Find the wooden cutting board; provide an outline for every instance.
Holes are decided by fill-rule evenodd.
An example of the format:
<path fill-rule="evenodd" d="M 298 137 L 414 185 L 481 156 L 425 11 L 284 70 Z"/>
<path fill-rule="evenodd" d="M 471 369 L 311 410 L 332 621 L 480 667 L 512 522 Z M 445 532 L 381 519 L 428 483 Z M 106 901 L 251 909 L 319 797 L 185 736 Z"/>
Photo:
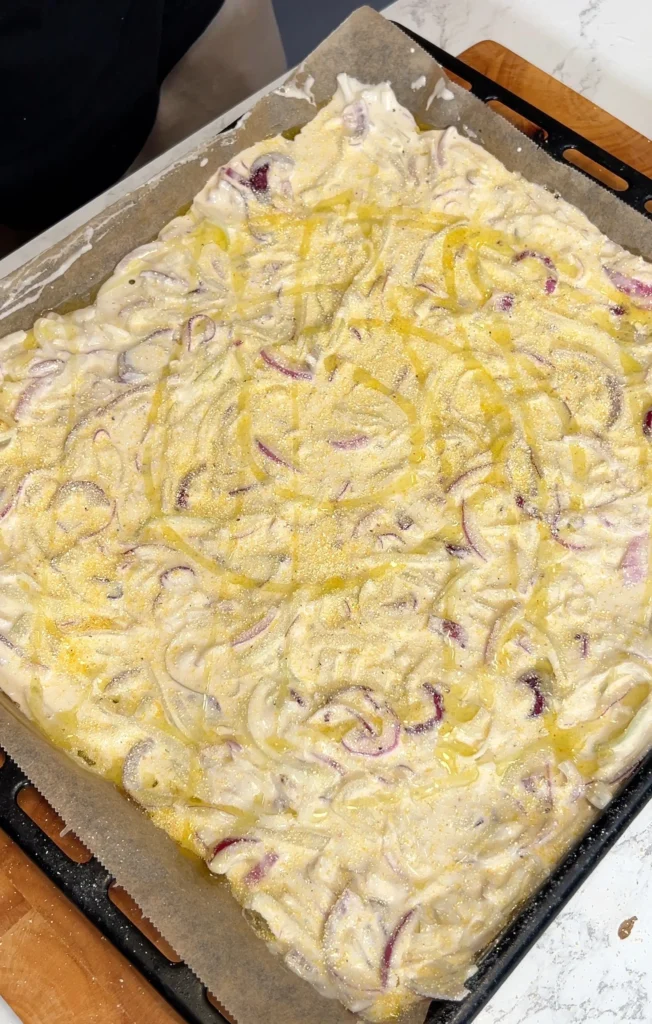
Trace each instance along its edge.
<path fill-rule="evenodd" d="M 489 39 L 474 45 L 459 55 L 462 60 L 494 81 L 502 85 L 619 159 L 652 178 L 652 141 L 634 130 L 587 99 L 556 80 L 505 47 Z M 521 127 L 527 127 L 515 117 L 511 119 Z"/>
<path fill-rule="evenodd" d="M 0 832 L 0 993 L 26 1024 L 181 1024 L 181 1019 L 139 974 L 2 832 Z M 484 40 L 459 55 L 467 63 L 642 172 L 652 177 L 652 142 L 556 80 L 497 43 Z M 32 789 L 22 805 L 52 836 L 60 834 L 62 824 Z M 69 854 L 84 859 L 83 847 L 67 836 Z M 132 919 L 138 912 L 123 896 L 123 906 Z M 512 117 L 525 131 L 537 128 Z M 156 940 L 154 931 L 144 922 L 142 928 Z"/>

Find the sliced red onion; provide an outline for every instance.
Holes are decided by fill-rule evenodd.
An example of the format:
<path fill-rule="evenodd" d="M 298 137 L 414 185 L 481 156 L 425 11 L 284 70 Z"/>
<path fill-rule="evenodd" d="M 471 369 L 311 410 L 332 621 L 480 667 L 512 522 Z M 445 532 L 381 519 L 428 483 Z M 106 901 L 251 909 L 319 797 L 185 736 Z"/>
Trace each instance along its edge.
<path fill-rule="evenodd" d="M 49 359 L 34 363 L 29 367 L 28 375 L 33 378 L 41 378 L 60 374 L 63 370 L 65 366 L 65 362 L 60 359 Z"/>
<path fill-rule="evenodd" d="M 450 543 L 446 543 L 444 546 L 449 555 L 459 559 L 463 559 L 469 556 L 471 552 L 470 548 L 460 545 Z"/>
<path fill-rule="evenodd" d="M 244 884 L 248 886 L 253 886 L 260 883 L 266 876 L 279 859 L 278 853 L 267 852 L 263 857 L 245 876 L 243 880 Z"/>
<path fill-rule="evenodd" d="M 229 496 L 234 497 L 247 492 L 253 489 L 254 485 L 248 485 L 233 489 L 228 492 Z"/>
<path fill-rule="evenodd" d="M 522 633 L 515 639 L 515 643 L 523 650 L 528 654 L 534 654 L 534 647 L 532 643 L 527 635 Z"/>
<path fill-rule="evenodd" d="M 345 749 L 351 753 L 362 756 L 377 757 L 390 753 L 398 746 L 400 731 L 399 721 L 386 704 L 385 708 L 395 717 L 388 719 L 383 719 L 382 728 L 380 732 L 372 728 L 368 722 L 361 722 L 360 726 L 356 727 L 348 732 L 341 742 Z"/>
<path fill-rule="evenodd" d="M 345 107 L 342 113 L 342 120 L 345 132 L 353 143 L 360 142 L 365 137 L 369 130 L 369 114 L 367 105 L 364 100 L 359 99 Z"/>
<path fill-rule="evenodd" d="M 538 260 L 549 270 L 556 276 L 547 276 L 544 286 L 544 289 L 547 294 L 551 294 L 556 290 L 558 282 L 557 273 L 555 265 L 551 258 L 534 250 L 524 250 L 514 256 L 514 262 L 520 262 L 525 259 L 534 259 Z"/>
<path fill-rule="evenodd" d="M 173 286 L 177 288 L 181 287 L 186 291 L 188 287 L 188 282 L 176 274 L 168 273 L 153 269 L 145 269 L 140 272 L 139 276 L 147 280 L 151 280 L 157 283 L 167 285 L 168 287 Z"/>
<path fill-rule="evenodd" d="M 652 437 L 652 407 L 650 407 L 644 415 L 643 422 L 643 433 L 648 439 Z"/>
<path fill-rule="evenodd" d="M 615 305 L 611 304 L 609 308 L 611 313 L 617 317 L 621 317 L 626 314 L 626 310 L 624 306 L 620 305 Z"/>
<path fill-rule="evenodd" d="M 312 380 L 314 376 L 313 372 L 309 367 L 298 369 L 292 368 L 282 364 L 266 350 L 263 349 L 259 352 L 263 360 L 267 365 L 288 377 L 299 380 Z"/>
<path fill-rule="evenodd" d="M 504 616 L 499 615 L 493 623 L 488 633 L 483 650 L 483 659 L 486 664 L 493 658 L 495 651 L 495 647 L 500 630 L 504 621 Z"/>
<path fill-rule="evenodd" d="M 520 262 L 525 259 L 530 258 L 536 259 L 542 262 L 545 267 L 553 271 L 556 269 L 552 259 L 548 256 L 537 252 L 533 250 L 524 250 L 514 256 L 514 262 Z"/>
<path fill-rule="evenodd" d="M 592 545 L 581 543 L 567 538 L 560 534 L 560 530 L 559 521 L 562 515 L 561 513 L 555 513 L 549 521 L 549 525 L 552 538 L 559 544 L 568 550 L 580 552 L 587 551 L 592 549 Z"/>
<path fill-rule="evenodd" d="M 271 450 L 268 446 L 258 439 L 256 439 L 256 445 L 263 455 L 271 461 L 292 471 L 297 472 L 296 468 L 280 456 Z"/>
<path fill-rule="evenodd" d="M 179 509 L 189 509 L 189 494 L 191 483 L 206 469 L 204 464 L 187 472 L 180 482 L 175 499 L 175 507 Z"/>
<path fill-rule="evenodd" d="M 580 648 L 580 654 L 583 659 L 587 658 L 589 656 L 590 646 L 590 639 L 587 633 L 582 632 L 575 635 L 575 640 L 578 641 Z"/>
<path fill-rule="evenodd" d="M 605 426 L 607 430 L 617 422 L 621 414 L 623 405 L 623 390 L 620 382 L 615 376 L 607 376 L 606 381 L 610 404 L 609 413 Z"/>
<path fill-rule="evenodd" d="M 384 604 L 383 607 L 389 608 L 398 612 L 403 612 L 416 611 L 418 607 L 418 600 L 416 595 L 412 594 L 405 598 Z"/>
<path fill-rule="evenodd" d="M 290 156 L 279 151 L 270 151 L 256 158 L 251 165 L 250 173 L 256 173 L 262 166 L 275 164 L 290 169 L 294 166 L 295 162 Z"/>
<path fill-rule="evenodd" d="M 533 519 L 541 520 L 543 517 L 539 510 L 532 503 L 527 501 L 522 495 L 518 494 L 515 497 L 515 502 L 518 508 L 524 511 L 526 515 Z"/>
<path fill-rule="evenodd" d="M 370 440 L 368 436 L 364 435 L 359 435 L 346 439 L 330 440 L 329 443 L 332 447 L 341 450 L 355 450 L 366 446 Z"/>
<path fill-rule="evenodd" d="M 466 631 L 463 626 L 452 620 L 431 615 L 428 621 L 428 627 L 434 632 L 453 641 L 459 646 L 464 649 L 467 645 L 468 639 Z"/>
<path fill-rule="evenodd" d="M 398 718 L 393 710 L 386 702 L 377 700 L 368 686 L 352 686 L 340 691 L 331 698 L 325 707 L 321 708 L 313 717 L 328 723 L 338 710 L 356 719 L 359 724 L 351 729 L 342 739 L 342 746 L 351 753 L 366 756 L 377 757 L 388 753 L 395 749 L 399 742 L 400 726 Z M 380 716 L 381 724 L 380 731 L 367 719 Z"/>
<path fill-rule="evenodd" d="M 195 571 L 189 566 L 183 565 L 179 565 L 163 571 L 159 577 L 161 585 L 168 589 L 185 589 L 192 584 L 195 576 Z"/>
<path fill-rule="evenodd" d="M 547 294 L 552 294 L 556 289 L 558 283 L 556 278 L 549 277 L 545 279 L 544 289 Z"/>
<path fill-rule="evenodd" d="M 605 272 L 617 290 L 635 299 L 642 300 L 636 303 L 644 308 L 652 308 L 652 285 L 608 267 L 605 267 Z"/>
<path fill-rule="evenodd" d="M 249 187 L 249 178 L 243 175 L 230 166 L 226 166 L 221 169 L 221 171 L 225 177 L 243 187 Z"/>
<path fill-rule="evenodd" d="M 214 696 L 205 693 L 201 695 L 202 699 L 202 711 L 205 717 L 208 718 L 212 715 L 222 715 L 222 709 L 220 703 Z"/>
<path fill-rule="evenodd" d="M 122 778 L 124 789 L 135 799 L 146 807 L 165 806 L 170 804 L 175 800 L 176 783 L 181 781 L 185 773 L 183 765 L 175 763 L 174 751 L 165 745 L 171 741 L 157 743 L 151 736 L 135 744 L 128 753 L 123 763 Z M 150 767 L 151 780 L 143 774 L 148 760 L 154 758 L 154 767 Z M 172 776 L 172 784 L 165 784 L 165 768 Z"/>
<path fill-rule="evenodd" d="M 416 735 L 431 731 L 443 718 L 444 714 L 444 702 L 442 694 L 431 683 L 425 683 L 423 687 L 425 691 L 429 694 L 433 702 L 435 709 L 435 714 L 424 721 L 413 725 L 404 725 L 404 730 L 407 734 Z"/>
<path fill-rule="evenodd" d="M 216 326 L 214 320 L 206 314 L 197 314 L 190 317 L 186 323 L 184 331 L 185 341 L 188 351 L 193 352 L 202 345 L 211 341 L 215 334 L 216 330 Z"/>
<path fill-rule="evenodd" d="M 474 515 L 463 499 L 461 504 L 462 516 L 462 528 L 467 541 L 470 547 L 482 561 L 488 561 L 488 550 L 478 530 Z"/>
<path fill-rule="evenodd" d="M 405 913 L 396 925 L 389 938 L 384 949 L 380 967 L 380 975 L 383 988 L 387 987 L 392 960 L 397 942 L 401 934 L 410 920 L 412 919 L 416 912 L 414 908 Z"/>
<path fill-rule="evenodd" d="M 610 785 L 614 785 L 625 781 L 631 777 L 636 771 L 642 762 L 642 758 L 638 758 L 634 763 L 629 763 L 616 772 L 616 774 L 603 780 Z"/>
<path fill-rule="evenodd" d="M 457 133 L 454 126 L 448 126 L 441 134 L 437 142 L 436 157 L 436 162 L 440 168 L 443 168 L 446 160 L 448 150 L 452 141 L 455 137 Z"/>
<path fill-rule="evenodd" d="M 586 785 L 585 790 L 585 795 L 588 802 L 597 809 L 601 810 L 606 807 L 613 797 L 613 790 L 603 782 L 598 780 L 594 780 Z"/>
<path fill-rule="evenodd" d="M 290 168 L 294 165 L 294 161 L 286 155 L 275 150 L 262 155 L 255 159 L 251 166 L 249 176 L 246 183 L 255 195 L 259 198 L 266 198 L 269 191 L 269 177 L 270 167 L 272 163 Z M 287 180 L 282 183 L 282 190 L 285 195 L 290 184 Z"/>
<path fill-rule="evenodd" d="M 20 420 L 24 415 L 33 399 L 42 388 L 52 379 L 52 375 L 44 377 L 36 378 L 31 380 L 23 390 L 16 403 L 13 414 L 15 420 Z"/>
<path fill-rule="evenodd" d="M 146 375 L 142 372 L 132 367 L 128 359 L 128 351 L 124 351 L 119 354 L 117 362 L 117 376 L 119 381 L 123 383 L 136 383 L 144 380 Z"/>
<path fill-rule="evenodd" d="M 268 181 L 269 163 L 266 162 L 260 165 L 256 170 L 251 173 L 248 183 L 253 192 L 259 194 L 267 193 L 268 189 Z"/>
<path fill-rule="evenodd" d="M 96 506 L 102 506 L 111 507 L 111 502 L 103 490 L 98 485 L 91 481 L 81 480 L 70 480 L 61 485 L 57 490 L 56 495 L 53 501 L 58 501 L 74 493 L 81 493 L 89 504 Z"/>
<path fill-rule="evenodd" d="M 586 784 L 581 774 L 572 760 L 567 760 L 559 763 L 558 767 L 560 771 L 572 788 L 571 796 L 572 800 L 578 800 L 584 793 Z"/>
<path fill-rule="evenodd" d="M 235 845 L 242 844 L 257 843 L 261 841 L 252 837 L 228 837 L 218 842 L 216 846 L 213 849 L 209 860 L 214 859 L 219 854 L 225 850 Z"/>
<path fill-rule="evenodd" d="M 236 647 L 244 645 L 257 637 L 267 630 L 276 617 L 277 612 L 277 608 L 271 608 L 264 617 L 248 629 L 231 640 L 231 646 Z"/>
<path fill-rule="evenodd" d="M 309 756 L 322 762 L 336 771 L 341 775 L 345 775 L 348 774 L 347 769 L 334 759 L 318 753 L 314 753 Z"/>
<path fill-rule="evenodd" d="M 649 539 L 647 533 L 632 538 L 627 547 L 621 563 L 621 568 L 624 586 L 628 587 L 638 585 L 646 580 L 648 569 L 648 555 Z"/>
<path fill-rule="evenodd" d="M 531 670 L 520 676 L 519 682 L 528 687 L 532 692 L 534 696 L 533 706 L 529 717 L 537 717 L 545 711 L 547 706 L 545 695 L 543 689 L 543 682 L 541 677 L 538 672 Z"/>
<path fill-rule="evenodd" d="M 554 365 L 550 360 L 531 350 L 524 348 L 518 348 L 517 351 L 522 354 L 530 358 L 539 364 L 548 366 L 552 368 Z"/>
<path fill-rule="evenodd" d="M 175 507 L 178 508 L 187 509 L 189 508 L 187 487 L 182 483 L 177 493 L 177 496 L 175 502 Z"/>
<path fill-rule="evenodd" d="M 454 495 L 465 487 L 469 483 L 480 477 L 492 468 L 492 462 L 486 462 L 465 471 L 452 481 L 445 489 L 446 493 Z"/>
<path fill-rule="evenodd" d="M 177 328 L 173 328 L 160 328 L 156 329 L 146 336 L 141 343 L 149 342 L 156 339 L 163 340 L 170 340 L 179 336 Z"/>
<path fill-rule="evenodd" d="M 513 309 L 514 301 L 514 296 L 508 293 L 497 297 L 495 305 L 498 311 L 507 313 Z"/>

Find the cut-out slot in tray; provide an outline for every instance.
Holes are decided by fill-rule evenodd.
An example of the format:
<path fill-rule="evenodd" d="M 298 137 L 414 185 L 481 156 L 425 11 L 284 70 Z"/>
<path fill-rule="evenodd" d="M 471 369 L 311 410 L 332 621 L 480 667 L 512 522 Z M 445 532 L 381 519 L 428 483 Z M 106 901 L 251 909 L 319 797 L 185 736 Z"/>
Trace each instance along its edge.
<path fill-rule="evenodd" d="M 129 895 L 116 885 L 109 874 L 76 836 L 66 830 L 63 821 L 31 784 L 12 759 L 0 750 L 0 828 L 15 841 L 60 889 L 190 1024 L 229 1024 L 196 976 L 145 918 Z"/>

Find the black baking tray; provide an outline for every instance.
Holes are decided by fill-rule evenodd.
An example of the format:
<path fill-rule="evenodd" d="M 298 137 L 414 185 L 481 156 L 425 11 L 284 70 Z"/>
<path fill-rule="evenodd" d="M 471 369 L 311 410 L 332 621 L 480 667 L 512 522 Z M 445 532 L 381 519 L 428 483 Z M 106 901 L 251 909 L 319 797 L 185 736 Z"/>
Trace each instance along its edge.
<path fill-rule="evenodd" d="M 226 1018 L 208 1000 L 207 990 L 185 963 L 170 961 L 114 904 L 108 895 L 113 879 L 95 857 L 81 864 L 71 860 L 39 827 L 16 802 L 20 791 L 31 783 L 9 756 L 0 768 L 0 826 L 87 917 L 190 1024 L 229 1024 Z M 432 1001 L 426 1018 L 428 1024 L 470 1024 L 537 939 L 652 797 L 652 751 L 598 819 L 478 962 L 478 971 L 468 983 L 470 993 L 462 1002 Z M 623 179 L 629 187 L 621 192 L 598 182 L 630 206 L 649 217 L 645 204 L 652 199 L 651 180 L 445 51 L 399 24 L 400 28 L 448 70 L 468 83 L 473 94 L 485 102 L 496 100 L 537 126 L 532 140 L 557 159 L 564 162 L 566 150 L 577 150 Z"/>

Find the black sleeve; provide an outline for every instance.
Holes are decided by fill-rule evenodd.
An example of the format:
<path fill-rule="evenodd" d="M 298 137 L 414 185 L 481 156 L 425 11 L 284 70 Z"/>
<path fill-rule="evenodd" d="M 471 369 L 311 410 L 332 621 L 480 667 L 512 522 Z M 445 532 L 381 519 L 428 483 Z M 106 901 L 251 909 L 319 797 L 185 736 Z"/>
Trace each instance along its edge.
<path fill-rule="evenodd" d="M 209 23 L 223 0 L 0 0 L 0 146 L 0 224 L 37 231 L 55 222 L 112 184 L 124 173 L 143 145 L 156 117 L 160 82 Z"/>

